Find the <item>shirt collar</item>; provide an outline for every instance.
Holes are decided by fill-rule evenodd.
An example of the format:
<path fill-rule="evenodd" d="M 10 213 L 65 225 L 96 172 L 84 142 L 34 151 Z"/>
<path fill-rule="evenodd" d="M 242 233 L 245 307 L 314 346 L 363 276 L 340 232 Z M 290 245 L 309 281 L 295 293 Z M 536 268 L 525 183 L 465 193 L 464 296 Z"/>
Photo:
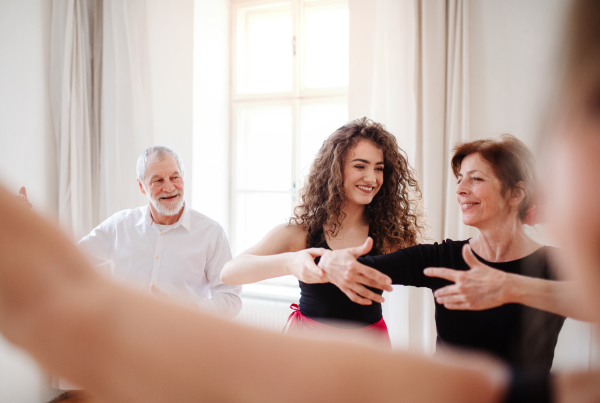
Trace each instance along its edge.
<path fill-rule="evenodd" d="M 173 225 L 173 229 L 181 225 L 190 232 L 190 217 L 187 205 L 184 202 L 183 212 L 178 221 Z M 142 215 L 136 224 L 138 226 L 144 224 L 148 225 L 152 225 L 153 219 L 151 214 L 151 210 L 148 205 L 142 207 Z"/>

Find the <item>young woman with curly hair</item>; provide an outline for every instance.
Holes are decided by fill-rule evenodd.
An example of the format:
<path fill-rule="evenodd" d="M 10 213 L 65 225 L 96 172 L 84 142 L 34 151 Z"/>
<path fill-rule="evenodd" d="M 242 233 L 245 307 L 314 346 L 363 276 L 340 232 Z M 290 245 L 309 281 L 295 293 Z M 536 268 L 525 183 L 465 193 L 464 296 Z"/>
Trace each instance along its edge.
<path fill-rule="evenodd" d="M 378 333 L 388 345 L 389 339 L 381 308 L 382 291 L 365 287 L 375 284 L 379 277 L 365 278 L 363 284 L 344 291 L 332 284 L 315 262 L 327 249 L 340 249 L 361 245 L 368 236 L 374 239 L 373 254 L 383 254 L 418 243 L 423 231 L 417 211 L 417 203 L 420 193 L 413 171 L 409 166 L 405 154 L 399 147 L 394 137 L 381 125 L 365 118 L 352 121 L 338 129 L 325 140 L 314 161 L 300 196 L 300 202 L 288 223 L 275 227 L 258 243 L 225 265 L 221 275 L 222 280 L 230 284 L 246 284 L 270 278 L 291 274 L 299 279 L 301 290 L 299 306 L 293 303 L 288 330 L 318 329 L 331 331 L 335 328 L 372 329 L 382 330 Z"/>

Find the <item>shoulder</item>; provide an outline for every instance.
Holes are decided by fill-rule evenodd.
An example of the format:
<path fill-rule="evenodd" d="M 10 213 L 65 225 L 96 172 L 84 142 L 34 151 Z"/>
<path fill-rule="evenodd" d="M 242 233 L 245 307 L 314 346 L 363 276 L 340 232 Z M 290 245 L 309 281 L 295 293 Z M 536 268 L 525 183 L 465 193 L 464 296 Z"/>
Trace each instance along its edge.
<path fill-rule="evenodd" d="M 202 230 L 206 230 L 223 231 L 222 226 L 218 222 L 211 218 L 191 208 L 186 207 L 188 211 L 189 216 L 191 225 Z"/>
<path fill-rule="evenodd" d="M 308 234 L 307 228 L 302 224 L 289 222 L 287 223 L 283 223 L 278 225 L 271 230 L 268 235 L 275 239 L 280 239 L 285 242 L 287 249 L 295 251 L 304 249 L 307 247 L 306 242 L 306 238 Z"/>
<path fill-rule="evenodd" d="M 556 261 L 560 252 L 560 249 L 552 246 L 542 246 L 533 253 L 522 260 L 526 264 L 521 264 L 528 267 L 522 267 L 523 274 L 527 274 L 532 276 L 537 277 L 555 280 L 562 280 L 563 275 L 557 266 Z"/>
<path fill-rule="evenodd" d="M 132 222 L 134 224 L 146 214 L 146 210 L 147 206 L 142 206 L 132 209 L 127 209 L 121 210 L 115 213 L 100 224 L 101 227 L 111 227 Z"/>
<path fill-rule="evenodd" d="M 261 255 L 269 255 L 290 252 L 294 252 L 306 249 L 306 241 L 307 231 L 302 225 L 291 223 L 282 223 L 273 228 L 255 245 L 243 252 L 244 254 Z"/>

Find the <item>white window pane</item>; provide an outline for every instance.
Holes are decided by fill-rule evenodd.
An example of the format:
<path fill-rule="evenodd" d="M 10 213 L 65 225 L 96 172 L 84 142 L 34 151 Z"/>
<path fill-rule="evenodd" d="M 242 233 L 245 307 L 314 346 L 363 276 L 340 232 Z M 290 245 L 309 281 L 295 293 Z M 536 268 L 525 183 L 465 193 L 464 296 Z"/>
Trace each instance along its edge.
<path fill-rule="evenodd" d="M 300 154 L 299 158 L 300 166 L 300 175 L 303 177 L 308 174 L 309 168 L 324 140 L 337 129 L 346 123 L 348 119 L 348 113 L 347 102 L 345 99 L 337 102 L 303 104 L 300 108 Z"/>
<path fill-rule="evenodd" d="M 251 106 L 239 107 L 237 117 L 236 144 L 236 188 L 240 190 L 287 191 L 291 188 L 292 176 L 292 166 L 291 162 L 292 150 L 292 107 L 288 105 L 252 107 Z"/>
<path fill-rule="evenodd" d="M 304 87 L 311 88 L 340 87 L 348 85 L 349 75 L 349 14 L 347 4 L 321 5 L 308 3 L 304 7 L 304 31 L 305 35 L 304 62 Z"/>
<path fill-rule="evenodd" d="M 235 229 L 234 256 L 255 244 L 274 227 L 285 222 L 291 215 L 291 197 L 289 193 L 243 193 L 239 192 L 236 198 L 236 216 Z"/>
<path fill-rule="evenodd" d="M 291 91 L 293 82 L 292 25 L 291 3 L 285 2 L 272 5 L 242 8 L 238 9 L 237 24 L 237 91 L 242 94 L 255 93 L 284 92 Z"/>

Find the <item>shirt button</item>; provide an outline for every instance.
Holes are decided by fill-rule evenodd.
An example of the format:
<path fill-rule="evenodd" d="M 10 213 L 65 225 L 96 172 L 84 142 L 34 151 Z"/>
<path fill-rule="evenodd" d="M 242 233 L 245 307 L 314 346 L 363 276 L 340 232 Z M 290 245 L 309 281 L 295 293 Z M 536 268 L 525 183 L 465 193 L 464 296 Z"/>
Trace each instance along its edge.
<path fill-rule="evenodd" d="M 159 260 L 159 256 L 156 256 L 156 260 Z"/>
<path fill-rule="evenodd" d="M 160 235 L 161 237 L 163 234 L 163 232 L 161 232 Z"/>

